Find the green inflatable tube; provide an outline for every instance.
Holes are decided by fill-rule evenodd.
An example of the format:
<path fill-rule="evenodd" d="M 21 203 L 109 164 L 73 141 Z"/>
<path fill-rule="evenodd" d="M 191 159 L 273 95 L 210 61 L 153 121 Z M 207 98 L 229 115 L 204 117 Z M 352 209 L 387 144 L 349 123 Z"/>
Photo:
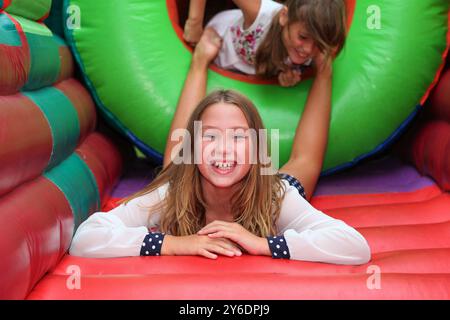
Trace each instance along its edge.
<path fill-rule="evenodd" d="M 362 158 L 378 151 L 391 142 L 409 122 L 424 101 L 430 88 L 435 81 L 447 52 L 449 9 L 449 0 L 369 0 L 347 0 L 347 6 L 353 18 L 346 46 L 334 63 L 333 104 L 329 143 L 323 169 L 329 172 L 352 165 Z M 65 0 L 66 35 L 97 103 L 106 117 L 119 129 L 128 136 L 146 153 L 160 159 L 163 152 L 170 125 L 191 59 L 191 52 L 180 39 L 181 28 L 177 25 L 176 0 L 133 0 L 121 1 L 99 0 Z M 307 79 L 294 88 L 283 88 L 277 85 L 256 83 L 250 80 L 239 80 L 213 68 L 208 75 L 208 89 L 229 88 L 238 90 L 255 102 L 268 129 L 280 129 L 280 166 L 288 159 L 295 130 L 303 109 L 312 81 Z"/>

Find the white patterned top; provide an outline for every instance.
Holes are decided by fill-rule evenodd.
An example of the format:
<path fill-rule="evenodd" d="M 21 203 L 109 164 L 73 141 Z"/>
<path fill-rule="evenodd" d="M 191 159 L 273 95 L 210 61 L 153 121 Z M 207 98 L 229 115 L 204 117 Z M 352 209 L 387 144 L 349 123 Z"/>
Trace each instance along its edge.
<path fill-rule="evenodd" d="M 271 25 L 273 17 L 282 9 L 283 5 L 271 0 L 262 0 L 260 8 L 257 17 L 250 27 L 246 29 L 243 28 L 244 24 L 244 17 L 242 11 L 239 9 L 228 10 L 221 12 L 216 15 L 208 22 L 207 26 L 213 27 L 222 38 L 223 42 L 222 47 L 215 61 L 218 66 L 225 69 L 236 70 L 244 73 L 253 75 L 256 73 L 254 64 L 257 49 L 265 37 Z"/>

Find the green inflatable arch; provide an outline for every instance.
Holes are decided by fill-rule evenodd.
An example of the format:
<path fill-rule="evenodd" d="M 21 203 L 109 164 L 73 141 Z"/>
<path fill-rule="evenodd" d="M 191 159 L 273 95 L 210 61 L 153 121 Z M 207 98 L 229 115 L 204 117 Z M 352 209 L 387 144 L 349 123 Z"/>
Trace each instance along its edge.
<path fill-rule="evenodd" d="M 360 159 L 376 152 L 391 142 L 414 115 L 424 101 L 441 67 L 447 51 L 449 10 L 449 0 L 369 0 L 348 0 L 347 5 L 352 21 L 345 48 L 334 62 L 333 105 L 329 143 L 323 170 L 329 172 L 352 165 Z M 65 0 L 66 24 L 66 35 L 97 103 L 106 117 L 148 155 L 160 160 L 176 105 L 191 60 L 191 52 L 180 39 L 181 29 L 178 24 L 175 0 L 133 0 L 121 1 L 99 0 Z M 284 163 L 288 158 L 296 126 L 301 115 L 312 80 L 306 80 L 294 88 L 283 88 L 276 85 L 257 83 L 250 78 L 230 76 L 229 72 L 220 72 L 215 67 L 208 72 L 208 88 L 233 88 L 250 97 L 258 107 L 267 128 L 276 128 L 280 130 L 280 163 Z"/>

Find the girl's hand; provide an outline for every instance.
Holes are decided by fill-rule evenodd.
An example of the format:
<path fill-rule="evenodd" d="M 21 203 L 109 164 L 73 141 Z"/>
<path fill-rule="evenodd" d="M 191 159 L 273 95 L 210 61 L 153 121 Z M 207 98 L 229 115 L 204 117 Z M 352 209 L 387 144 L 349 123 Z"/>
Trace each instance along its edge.
<path fill-rule="evenodd" d="M 317 73 L 320 74 L 330 74 L 331 76 L 332 70 L 332 62 L 336 56 L 337 48 L 333 48 L 328 54 L 324 52 L 322 52 L 318 49 L 316 49 L 316 53 L 313 56 L 313 60 L 315 65 L 317 69 Z"/>
<path fill-rule="evenodd" d="M 198 255 L 206 257 L 206 258 L 215 259 L 220 255 L 228 256 L 230 257 L 239 256 L 242 254 L 235 244 L 229 240 L 224 238 L 213 238 L 203 235 L 194 235 L 177 237 L 175 236 L 166 235 L 161 250 L 161 255 Z"/>
<path fill-rule="evenodd" d="M 281 86 L 286 87 L 290 87 L 295 85 L 301 81 L 301 72 L 298 70 L 292 69 L 290 68 L 286 71 L 280 72 L 278 76 L 278 81 Z"/>
<path fill-rule="evenodd" d="M 247 252 L 252 255 L 266 255 L 270 256 L 271 254 L 266 238 L 259 237 L 253 234 L 237 223 L 228 222 L 216 220 L 202 228 L 197 234 L 202 235 L 208 235 L 211 239 L 222 238 L 226 238 L 232 241 L 237 244 Z"/>
<path fill-rule="evenodd" d="M 201 37 L 200 40 L 195 48 L 193 56 L 193 63 L 200 63 L 204 64 L 209 65 L 210 62 L 214 60 L 218 53 L 222 45 L 222 40 L 219 35 L 213 28 L 209 27 L 210 28 L 206 28 Z"/>

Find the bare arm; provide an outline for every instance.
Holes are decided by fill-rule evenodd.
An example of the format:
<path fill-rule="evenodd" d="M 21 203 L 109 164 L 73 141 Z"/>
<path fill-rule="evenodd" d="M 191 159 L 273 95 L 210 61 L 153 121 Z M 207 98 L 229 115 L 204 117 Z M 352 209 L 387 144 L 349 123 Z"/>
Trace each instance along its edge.
<path fill-rule="evenodd" d="M 193 61 L 191 65 L 187 76 L 185 82 L 183 90 L 180 96 L 176 111 L 171 125 L 165 148 L 163 166 L 165 167 L 171 162 L 171 153 L 173 148 L 178 142 L 171 139 L 172 132 L 177 129 L 183 129 L 187 127 L 187 122 L 191 114 L 197 105 L 205 95 L 206 89 L 207 66 L 202 64 L 198 64 Z"/>
<path fill-rule="evenodd" d="M 198 43 L 199 39 L 200 39 L 203 32 L 203 24 L 205 12 L 206 0 L 190 0 L 188 18 L 185 23 L 183 37 L 185 41 L 194 46 Z"/>
<path fill-rule="evenodd" d="M 204 34 L 200 40 L 194 52 L 190 68 L 183 87 L 172 122 L 168 136 L 165 149 L 163 167 L 166 167 L 171 162 L 171 155 L 173 147 L 177 145 L 179 141 L 172 141 L 171 136 L 173 131 L 177 129 L 185 129 L 189 118 L 193 111 L 201 100 L 205 97 L 207 81 L 207 72 L 209 64 L 216 57 L 221 45 L 221 39 L 214 30 L 209 28 L 205 30 Z"/>
<path fill-rule="evenodd" d="M 204 17 L 206 2 L 208 0 L 190 0 L 188 17 L 189 19 L 193 19 L 197 21 L 201 21 L 202 24 L 203 22 Z"/>
<path fill-rule="evenodd" d="M 313 193 L 321 171 L 328 140 L 331 106 L 332 80 L 332 71 L 331 60 L 322 63 L 319 68 L 308 96 L 304 111 L 297 127 L 294 138 L 291 154 L 289 160 L 280 170 L 280 172 L 292 175 L 298 179 L 304 186 L 308 199 L 310 199 Z"/>

